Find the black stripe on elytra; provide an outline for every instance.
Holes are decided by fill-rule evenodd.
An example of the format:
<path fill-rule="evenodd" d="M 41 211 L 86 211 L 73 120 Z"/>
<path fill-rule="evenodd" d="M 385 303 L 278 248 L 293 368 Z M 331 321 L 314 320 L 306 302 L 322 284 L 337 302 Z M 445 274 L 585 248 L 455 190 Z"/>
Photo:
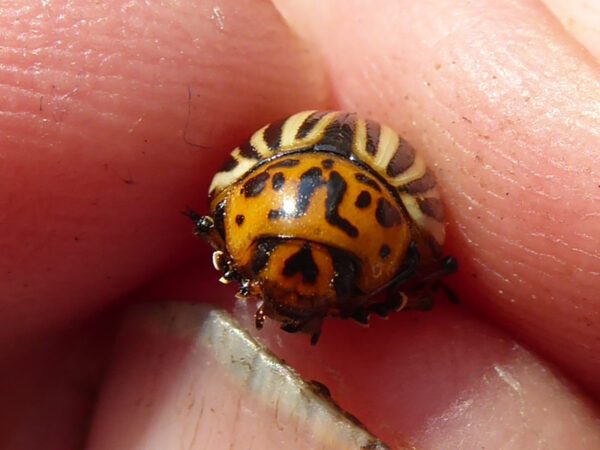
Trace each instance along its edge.
<path fill-rule="evenodd" d="M 355 179 L 359 182 L 374 189 L 378 192 L 381 192 L 381 188 L 377 182 L 371 178 L 361 173 L 355 173 Z"/>
<path fill-rule="evenodd" d="M 213 215 L 213 219 L 215 228 L 223 240 L 224 242 L 226 238 L 225 233 L 224 219 L 225 217 L 225 201 L 221 201 L 215 208 L 215 211 Z"/>
<path fill-rule="evenodd" d="M 385 244 L 381 246 L 379 253 L 381 258 L 385 260 L 386 259 L 388 258 L 391 252 L 391 250 L 389 246 Z"/>
<path fill-rule="evenodd" d="M 377 207 L 375 213 L 377 222 L 385 228 L 390 228 L 394 226 L 402 223 L 402 219 L 401 215 L 395 207 L 391 204 L 384 198 L 379 198 L 377 203 Z"/>
<path fill-rule="evenodd" d="M 237 159 L 230 155 L 227 159 L 223 164 L 219 170 L 219 172 L 228 172 L 234 169 L 239 163 Z"/>
<path fill-rule="evenodd" d="M 371 204 L 371 196 L 369 192 L 363 190 L 357 197 L 355 202 L 355 206 L 360 209 L 363 209 L 367 207 Z"/>
<path fill-rule="evenodd" d="M 375 156 L 378 148 L 380 135 L 380 125 L 375 122 L 370 120 L 366 120 L 366 152 L 371 155 Z"/>
<path fill-rule="evenodd" d="M 240 147 L 240 155 L 244 157 L 249 159 L 253 159 L 257 160 L 260 159 L 260 155 L 250 141 L 247 141 L 244 145 Z"/>
<path fill-rule="evenodd" d="M 328 170 L 332 168 L 334 164 L 334 160 L 329 158 L 321 161 L 321 164 L 324 169 Z"/>
<path fill-rule="evenodd" d="M 250 264 L 250 268 L 251 272 L 254 276 L 258 275 L 261 270 L 268 264 L 270 257 L 271 253 L 282 241 L 282 239 L 277 237 L 272 237 L 268 238 L 265 238 L 258 242 L 254 248 Z"/>
<path fill-rule="evenodd" d="M 339 115 L 332 123 L 328 125 L 322 138 L 315 144 L 314 149 L 316 151 L 323 151 L 335 153 L 349 158 L 352 153 L 352 147 L 355 131 L 355 115 L 343 113 Z"/>
<path fill-rule="evenodd" d="M 269 178 L 269 174 L 266 172 L 262 172 L 246 181 L 244 184 L 242 189 L 243 193 L 247 198 L 256 197 L 261 194 L 265 187 L 266 183 Z"/>
<path fill-rule="evenodd" d="M 265 141 L 271 150 L 274 151 L 278 149 L 280 145 L 282 132 L 282 128 L 287 119 L 285 119 L 269 124 L 263 133 L 263 137 Z"/>
<path fill-rule="evenodd" d="M 287 278 L 291 278 L 298 273 L 302 273 L 302 279 L 305 284 L 315 284 L 319 273 L 318 268 L 313 258 L 310 244 L 307 241 L 299 251 L 288 258 L 285 262 L 282 274 Z"/>
<path fill-rule="evenodd" d="M 441 201 L 437 198 L 426 198 L 424 199 L 418 199 L 419 208 L 424 214 L 435 219 L 441 223 L 444 219 L 444 212 L 443 207 Z"/>
<path fill-rule="evenodd" d="M 387 166 L 386 170 L 386 174 L 391 177 L 395 177 L 405 171 L 413 165 L 415 158 L 415 150 L 407 141 L 400 137 L 399 139 L 399 143 L 395 152 Z"/>
<path fill-rule="evenodd" d="M 358 278 L 359 272 L 361 268 L 361 263 L 355 256 L 348 252 L 331 247 L 327 247 L 331 257 L 334 270 L 333 286 L 336 293 L 337 300 L 341 302 L 350 298 L 355 294 L 355 282 Z"/>
<path fill-rule="evenodd" d="M 292 215 L 295 217 L 300 217 L 305 214 L 315 190 L 321 186 L 325 185 L 325 182 L 322 177 L 322 170 L 317 167 L 312 167 L 302 174 L 300 178 L 300 182 L 298 190 L 298 194 L 295 207 L 295 211 Z"/>
<path fill-rule="evenodd" d="M 300 126 L 296 134 L 295 139 L 301 139 L 308 135 L 315 126 L 327 113 L 326 111 L 317 111 L 308 116 Z"/>
<path fill-rule="evenodd" d="M 404 191 L 410 194 L 416 194 L 425 192 L 435 187 L 436 183 L 435 177 L 431 171 L 428 168 L 423 176 L 411 182 L 410 182 L 399 188 L 400 191 Z"/>
<path fill-rule="evenodd" d="M 272 164 L 268 167 L 268 169 L 281 168 L 289 168 L 294 167 L 300 164 L 300 160 L 296 159 L 289 159 L 287 158 L 280 161 L 278 161 Z"/>
<path fill-rule="evenodd" d="M 335 171 L 331 171 L 329 180 L 327 184 L 327 196 L 325 204 L 326 209 L 325 216 L 328 223 L 339 228 L 349 236 L 355 239 L 358 235 L 358 230 L 347 220 L 339 216 L 338 208 L 342 201 L 347 188 L 347 184 L 341 175 Z"/>
<path fill-rule="evenodd" d="M 285 177 L 282 172 L 278 172 L 273 175 L 273 176 L 271 180 L 273 190 L 278 191 L 279 191 L 283 188 L 285 181 Z"/>

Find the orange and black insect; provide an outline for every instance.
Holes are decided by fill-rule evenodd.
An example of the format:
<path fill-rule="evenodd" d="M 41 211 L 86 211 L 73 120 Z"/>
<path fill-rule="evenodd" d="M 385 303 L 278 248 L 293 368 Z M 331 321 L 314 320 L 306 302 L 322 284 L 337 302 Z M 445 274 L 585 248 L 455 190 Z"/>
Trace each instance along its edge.
<path fill-rule="evenodd" d="M 317 342 L 324 317 L 350 318 L 366 324 L 371 313 L 386 316 L 390 311 L 409 308 L 427 310 L 433 305 L 426 290 L 441 285 L 440 278 L 456 271 L 457 265 L 453 257 L 441 257 L 445 236 L 444 213 L 435 178 L 413 147 L 388 127 L 350 113 L 317 111 L 305 111 L 261 128 L 243 145 L 235 149 L 213 179 L 209 189 L 210 215 L 202 216 L 190 210 L 187 215 L 194 220 L 197 234 L 214 248 L 213 261 L 215 268 L 223 272 L 222 282 L 236 281 L 240 284 L 239 297 L 257 297 L 261 302 L 256 315 L 256 327 L 261 328 L 266 317 L 280 321 L 282 329 L 289 332 L 306 332 L 312 335 L 311 342 Z"/>

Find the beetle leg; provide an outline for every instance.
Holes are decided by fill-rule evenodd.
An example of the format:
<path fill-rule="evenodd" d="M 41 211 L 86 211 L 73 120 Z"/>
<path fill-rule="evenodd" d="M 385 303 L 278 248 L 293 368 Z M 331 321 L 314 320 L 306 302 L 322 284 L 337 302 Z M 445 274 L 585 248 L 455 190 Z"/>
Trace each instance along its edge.
<path fill-rule="evenodd" d="M 357 308 L 350 317 L 361 325 L 368 325 L 371 314 L 375 314 L 383 318 L 387 318 L 390 312 L 399 311 L 405 309 L 410 300 L 408 298 L 404 293 L 392 290 L 388 290 L 385 302 L 375 303 L 362 307 Z"/>
<path fill-rule="evenodd" d="M 230 263 L 224 252 L 220 250 L 215 250 L 212 255 L 212 260 L 213 266 L 217 271 L 226 272 L 229 267 Z"/>
<path fill-rule="evenodd" d="M 413 297 L 408 298 L 406 295 L 398 291 L 399 286 L 410 278 L 410 267 L 413 269 L 412 275 L 414 275 L 419 261 L 418 249 L 414 249 L 416 252 L 416 259 L 407 261 L 407 268 L 401 272 L 396 278 L 394 283 L 388 290 L 388 298 L 385 304 L 391 304 L 393 297 L 403 296 L 404 298 L 399 308 L 394 310 L 398 311 L 403 309 L 408 310 L 428 311 L 433 308 L 434 302 L 430 294 L 426 293 Z M 455 293 L 439 280 L 439 279 L 456 272 L 458 268 L 458 264 L 455 258 L 449 256 L 442 260 L 440 269 L 425 277 L 419 279 L 419 281 L 423 286 L 436 291 L 438 287 L 442 289 L 450 301 L 454 303 L 458 303 L 458 298 Z M 373 312 L 382 315 L 375 309 L 375 305 L 372 305 Z M 408 272 L 408 276 L 402 276 Z"/>
<path fill-rule="evenodd" d="M 296 333 L 300 331 L 301 325 L 300 323 L 296 322 L 287 322 L 289 323 L 285 323 L 281 324 L 280 329 L 281 329 L 286 332 L 291 333 Z"/>
<path fill-rule="evenodd" d="M 390 293 L 395 293 L 398 289 L 399 286 L 415 277 L 420 259 L 420 253 L 417 245 L 413 240 L 408 247 L 405 259 L 405 263 L 402 269 L 392 280 L 388 285 L 387 290 L 388 293 L 386 303 L 389 303 L 393 301 L 397 301 L 400 299 L 390 300 Z M 401 305 L 398 310 L 399 310 L 405 301 L 403 299 Z"/>
<path fill-rule="evenodd" d="M 390 286 L 391 289 L 394 289 L 401 284 L 409 280 L 415 276 L 420 259 L 420 253 L 417 244 L 412 240 L 407 250 L 404 267 L 394 278 Z"/>
<path fill-rule="evenodd" d="M 420 253 L 418 249 L 418 245 L 412 240 L 407 250 L 404 266 L 401 271 L 396 274 L 390 281 L 376 290 L 370 293 L 361 300 L 364 304 L 368 303 L 368 300 L 375 297 L 384 291 L 396 291 L 400 285 L 408 281 L 416 276 L 418 266 L 420 259 Z M 348 315 L 342 314 L 342 317 L 352 316 L 355 311 L 351 311 Z"/>
<path fill-rule="evenodd" d="M 311 334 L 311 340 L 310 338 L 311 345 L 316 345 L 321 335 L 322 317 L 316 317 L 316 316 L 300 322 L 299 321 L 283 323 L 279 328 L 289 333 L 305 332 Z"/>
<path fill-rule="evenodd" d="M 214 222 L 211 216 L 202 216 L 188 207 L 188 211 L 181 213 L 192 220 L 195 225 L 195 235 L 209 243 L 213 248 L 218 249 L 223 246 L 215 230 Z"/>
<path fill-rule="evenodd" d="M 421 281 L 430 283 L 435 282 L 440 279 L 447 276 L 455 273 L 458 269 L 458 263 L 454 257 L 448 256 L 441 261 L 441 265 L 439 269 L 429 274 L 421 279 Z"/>
<path fill-rule="evenodd" d="M 264 322 L 266 318 L 266 315 L 264 311 L 264 305 L 261 304 L 257 310 L 255 314 L 255 325 L 258 330 L 262 329 L 263 327 Z"/>
<path fill-rule="evenodd" d="M 455 292 L 442 282 L 440 279 L 448 275 L 454 274 L 458 269 L 458 264 L 455 258 L 449 256 L 444 259 L 439 270 L 424 278 L 424 281 L 428 281 L 431 283 L 430 288 L 431 290 L 436 291 L 439 287 L 443 291 L 446 297 L 453 303 L 457 304 L 459 303 L 459 299 Z"/>
<path fill-rule="evenodd" d="M 438 281 L 433 285 L 431 289 L 435 291 L 437 288 L 441 288 L 448 300 L 453 303 L 456 304 L 460 303 L 460 300 L 457 294 L 450 288 L 442 282 Z"/>
<path fill-rule="evenodd" d="M 384 318 L 388 316 L 390 312 L 403 310 L 408 305 L 409 299 L 403 292 L 394 290 L 388 290 L 385 302 L 373 304 L 369 306 L 369 310 L 374 313 Z"/>
<path fill-rule="evenodd" d="M 383 302 L 374 303 L 363 306 L 359 306 L 349 313 L 349 317 L 361 325 L 368 325 L 369 321 L 369 315 L 376 314 L 382 317 L 387 317 L 390 311 L 398 311 L 402 309 L 406 306 L 408 300 L 405 294 L 398 291 L 398 286 L 415 277 L 420 258 L 420 254 L 416 243 L 412 240 L 407 250 L 404 267 L 392 280 L 389 284 L 374 292 L 364 299 L 365 302 L 381 292 L 385 289 L 387 290 L 386 300 Z"/>
<path fill-rule="evenodd" d="M 195 223 L 196 229 L 195 231 L 197 235 L 201 237 L 210 233 L 214 227 L 214 223 L 212 217 L 208 216 L 202 216 L 190 208 L 188 207 L 187 211 L 183 212 L 182 214 L 191 219 Z"/>
<path fill-rule="evenodd" d="M 219 279 L 220 282 L 224 284 L 228 284 L 233 281 L 235 281 L 241 284 L 244 281 L 242 277 L 234 268 L 226 267 L 226 271 L 223 276 Z"/>
<path fill-rule="evenodd" d="M 318 332 L 314 332 L 311 336 L 310 342 L 313 346 L 317 344 L 320 337 L 321 331 L 320 333 L 320 329 Z"/>
<path fill-rule="evenodd" d="M 427 293 L 425 293 L 419 296 L 408 298 L 406 304 L 402 309 L 406 310 L 427 311 L 431 310 L 434 305 L 434 301 L 431 295 Z"/>
<path fill-rule="evenodd" d="M 251 296 L 251 293 L 249 280 L 244 280 L 241 284 L 239 289 L 236 295 L 237 298 L 242 299 Z"/>
<path fill-rule="evenodd" d="M 458 264 L 457 260 L 453 257 L 451 256 L 447 256 L 442 262 L 442 270 L 444 271 L 445 275 L 450 275 L 456 273 L 458 269 Z"/>
<path fill-rule="evenodd" d="M 361 325 L 367 326 L 369 323 L 369 312 L 367 308 L 365 307 L 357 307 L 352 313 L 349 317 L 356 322 Z"/>

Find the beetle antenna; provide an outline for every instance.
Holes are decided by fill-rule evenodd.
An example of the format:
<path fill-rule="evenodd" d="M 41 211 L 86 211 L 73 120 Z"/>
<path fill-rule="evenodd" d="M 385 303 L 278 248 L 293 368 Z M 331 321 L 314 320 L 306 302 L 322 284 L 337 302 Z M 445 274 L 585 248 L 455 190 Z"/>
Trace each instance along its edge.
<path fill-rule="evenodd" d="M 450 302 L 454 303 L 455 304 L 459 304 L 460 300 L 457 294 L 450 288 L 447 285 L 440 281 L 439 281 L 433 286 L 435 287 L 439 287 L 444 293 Z"/>

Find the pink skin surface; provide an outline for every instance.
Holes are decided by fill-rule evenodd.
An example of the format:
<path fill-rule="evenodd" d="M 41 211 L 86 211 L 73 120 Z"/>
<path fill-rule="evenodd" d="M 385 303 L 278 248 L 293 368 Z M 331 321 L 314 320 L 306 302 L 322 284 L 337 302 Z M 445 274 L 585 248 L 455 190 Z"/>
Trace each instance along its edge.
<path fill-rule="evenodd" d="M 262 124 L 303 109 L 347 109 L 389 124 L 421 150 L 437 173 L 448 211 L 448 252 L 458 258 L 462 269 L 448 281 L 463 300 L 459 309 L 442 303 L 432 314 L 400 313 L 365 330 L 350 323 L 328 321 L 318 347 L 310 348 L 307 337 L 283 334 L 270 322 L 261 334 L 276 352 L 309 379 L 325 381 L 338 401 L 392 445 L 447 446 L 474 441 L 517 448 L 569 445 L 592 448 L 598 441 L 600 415 L 590 400 L 600 398 L 600 93 L 600 71 L 596 61 L 539 2 L 377 1 L 277 1 L 163 2 L 117 1 L 75 4 L 64 0 L 49 2 L 11 1 L 1 5 L 0 24 L 4 40 L 0 52 L 0 193 L 0 353 L 4 355 L 0 377 L 0 448 L 76 447 L 85 436 L 108 356 L 122 305 L 133 299 L 169 299 L 215 303 L 233 310 L 232 291 L 219 285 L 209 263 L 209 249 L 191 236 L 191 224 L 178 213 L 188 204 L 204 212 L 209 179 L 230 150 Z M 250 326 L 247 310 L 237 313 Z M 577 35 L 584 44 L 596 40 Z"/>

